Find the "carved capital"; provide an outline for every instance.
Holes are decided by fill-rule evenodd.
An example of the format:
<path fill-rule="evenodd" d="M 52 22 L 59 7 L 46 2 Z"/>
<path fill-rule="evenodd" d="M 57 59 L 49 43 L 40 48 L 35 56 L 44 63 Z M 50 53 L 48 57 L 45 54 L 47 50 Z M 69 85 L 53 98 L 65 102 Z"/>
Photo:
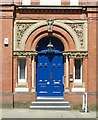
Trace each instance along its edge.
<path fill-rule="evenodd" d="M 13 55 L 15 56 L 19 56 L 17 57 L 22 56 L 27 57 L 36 56 L 37 54 L 37 52 L 35 51 L 14 51 Z"/>
<path fill-rule="evenodd" d="M 68 52 L 63 52 L 64 57 L 66 58 L 66 56 L 70 57 L 71 58 L 87 58 L 88 56 L 88 52 L 86 51 L 76 51 L 78 52 L 74 51 L 66 51 Z"/>

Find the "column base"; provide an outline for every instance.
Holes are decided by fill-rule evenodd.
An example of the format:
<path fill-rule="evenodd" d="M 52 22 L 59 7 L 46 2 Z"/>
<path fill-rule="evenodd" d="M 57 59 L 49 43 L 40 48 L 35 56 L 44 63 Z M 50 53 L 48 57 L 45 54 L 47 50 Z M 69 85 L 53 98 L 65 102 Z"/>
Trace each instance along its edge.
<path fill-rule="evenodd" d="M 36 93 L 36 88 L 33 87 L 31 91 L 31 92 Z"/>
<path fill-rule="evenodd" d="M 64 88 L 64 92 L 69 92 L 69 88 Z"/>

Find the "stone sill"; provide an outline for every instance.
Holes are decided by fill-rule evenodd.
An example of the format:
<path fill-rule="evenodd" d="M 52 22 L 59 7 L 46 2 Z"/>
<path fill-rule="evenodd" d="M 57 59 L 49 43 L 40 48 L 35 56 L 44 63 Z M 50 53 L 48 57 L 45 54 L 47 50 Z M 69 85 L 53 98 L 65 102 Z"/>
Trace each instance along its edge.
<path fill-rule="evenodd" d="M 28 83 L 24 82 L 24 84 L 22 81 L 21 83 L 17 83 L 17 88 L 27 88 L 28 87 Z"/>
<path fill-rule="evenodd" d="M 26 88 L 17 87 L 16 89 L 15 87 L 15 92 L 29 92 L 29 88 L 24 87 Z"/>
<path fill-rule="evenodd" d="M 78 87 L 76 88 L 72 88 L 72 92 L 85 92 L 85 88 L 82 88 Z"/>

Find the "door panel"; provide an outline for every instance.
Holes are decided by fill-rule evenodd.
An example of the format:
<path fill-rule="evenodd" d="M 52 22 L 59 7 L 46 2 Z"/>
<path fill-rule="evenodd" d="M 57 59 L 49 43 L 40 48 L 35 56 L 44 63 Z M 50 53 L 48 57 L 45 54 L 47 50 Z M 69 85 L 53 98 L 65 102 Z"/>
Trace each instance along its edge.
<path fill-rule="evenodd" d="M 54 59 L 53 59 L 51 67 L 53 69 L 51 69 L 53 74 L 52 83 L 52 93 L 54 96 L 58 95 L 59 96 L 63 96 L 63 88 L 64 90 L 63 85 L 62 77 L 64 73 L 63 59 L 63 56 L 61 55 L 55 55 Z"/>
<path fill-rule="evenodd" d="M 49 83 L 49 77 L 50 65 L 48 59 L 46 55 L 38 55 L 37 71 L 37 90 L 38 96 L 44 96 L 42 95 L 48 96 L 49 94 L 49 86 L 50 88 Z"/>
<path fill-rule="evenodd" d="M 37 79 L 37 96 L 63 96 L 63 92 L 64 90 L 62 78 L 64 73 L 63 55 L 62 54 L 58 54 L 52 53 L 51 54 L 47 53 L 40 53 L 39 55 L 38 53 L 37 66 L 37 77 L 36 75 Z"/>

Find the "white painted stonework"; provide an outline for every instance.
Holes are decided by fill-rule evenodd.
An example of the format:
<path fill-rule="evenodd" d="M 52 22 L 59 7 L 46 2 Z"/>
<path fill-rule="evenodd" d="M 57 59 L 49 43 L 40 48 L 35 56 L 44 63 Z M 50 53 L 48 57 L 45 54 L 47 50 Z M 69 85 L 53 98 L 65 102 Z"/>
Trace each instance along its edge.
<path fill-rule="evenodd" d="M 61 5 L 61 0 L 40 0 L 40 5 Z"/>
<path fill-rule="evenodd" d="M 22 0 L 22 5 L 30 5 L 31 4 L 31 0 Z"/>
<path fill-rule="evenodd" d="M 28 92 L 29 90 L 29 88 L 15 88 L 15 92 Z"/>
<path fill-rule="evenodd" d="M 74 6 L 75 5 L 79 5 L 79 0 L 70 0 L 70 5 Z"/>
<path fill-rule="evenodd" d="M 72 88 L 72 92 L 85 92 L 85 88 Z"/>

